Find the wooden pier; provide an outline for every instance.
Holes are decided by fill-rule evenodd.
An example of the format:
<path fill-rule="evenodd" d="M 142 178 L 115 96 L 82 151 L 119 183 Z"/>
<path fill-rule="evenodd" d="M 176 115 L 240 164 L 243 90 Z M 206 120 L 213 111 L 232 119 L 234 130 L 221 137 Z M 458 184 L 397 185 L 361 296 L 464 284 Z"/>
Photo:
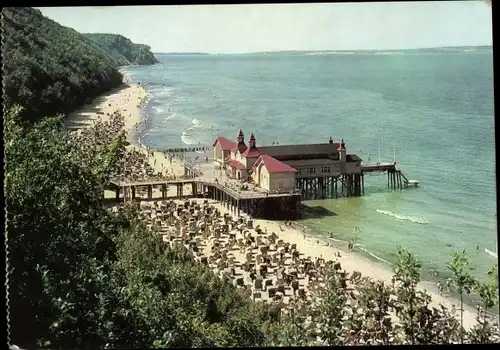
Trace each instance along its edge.
<path fill-rule="evenodd" d="M 296 178 L 296 187 L 300 192 L 303 200 L 330 199 L 349 197 L 358 197 L 364 195 L 364 180 L 365 174 L 378 173 L 387 173 L 387 185 L 389 190 L 400 190 L 410 187 L 417 187 L 419 183 L 417 180 L 408 180 L 401 170 L 397 168 L 394 163 L 381 163 L 377 164 L 371 164 L 361 165 L 361 173 L 345 174 L 334 176 L 324 176 Z"/>
<path fill-rule="evenodd" d="M 420 181 L 414 180 L 408 180 L 406 176 L 402 173 L 401 169 L 397 168 L 395 163 L 379 163 L 377 164 L 367 164 L 361 166 L 363 174 L 368 173 L 376 172 L 387 173 L 387 181 L 388 189 L 395 190 L 400 190 L 412 186 L 417 187 Z"/>
<path fill-rule="evenodd" d="M 300 190 L 303 200 L 325 199 L 331 199 L 345 197 L 351 197 L 362 196 L 364 193 L 364 173 L 359 174 L 347 174 L 334 177 L 330 176 L 322 177 L 298 178 L 296 180 L 297 188 Z"/>
<path fill-rule="evenodd" d="M 112 201 L 122 201 L 127 200 L 125 193 L 128 189 L 131 193 L 130 200 L 155 200 L 178 199 L 194 197 L 208 198 L 219 201 L 232 212 L 236 215 L 246 213 L 255 218 L 282 220 L 293 220 L 298 218 L 298 207 L 301 200 L 300 193 L 296 192 L 292 193 L 265 193 L 253 191 L 238 192 L 221 184 L 193 179 L 184 179 L 180 180 L 167 180 L 132 182 L 123 182 L 111 181 L 111 186 L 116 194 Z M 147 188 L 147 194 L 146 198 L 141 198 L 137 196 L 137 190 L 141 188 Z M 176 187 L 176 196 L 168 196 L 168 189 L 171 185 Z M 161 190 L 160 197 L 153 197 L 153 189 L 160 186 Z M 185 187 L 190 186 L 190 193 L 184 193 Z"/>
<path fill-rule="evenodd" d="M 159 150 L 159 152 L 168 153 L 183 153 L 202 152 L 206 152 L 210 151 L 210 148 L 205 146 L 200 146 L 198 147 L 193 147 L 175 148 L 171 148 Z"/>

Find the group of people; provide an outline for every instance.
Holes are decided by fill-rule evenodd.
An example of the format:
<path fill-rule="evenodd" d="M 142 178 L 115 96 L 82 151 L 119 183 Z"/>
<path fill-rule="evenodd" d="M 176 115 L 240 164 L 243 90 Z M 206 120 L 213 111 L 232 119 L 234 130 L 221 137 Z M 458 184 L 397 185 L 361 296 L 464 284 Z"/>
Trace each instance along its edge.
<path fill-rule="evenodd" d="M 449 292 L 450 294 L 452 280 L 451 279 L 447 279 L 445 283 L 446 289 L 448 294 Z M 437 282 L 437 287 L 439 295 L 443 295 L 444 289 L 441 283 L 439 282 Z"/>

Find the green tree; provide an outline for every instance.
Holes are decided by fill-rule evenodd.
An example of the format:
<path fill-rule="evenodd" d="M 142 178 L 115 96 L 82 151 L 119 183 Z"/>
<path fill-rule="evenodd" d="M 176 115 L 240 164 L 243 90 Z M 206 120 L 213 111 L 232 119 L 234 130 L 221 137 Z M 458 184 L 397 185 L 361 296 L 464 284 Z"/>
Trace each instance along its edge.
<path fill-rule="evenodd" d="M 488 310 L 498 305 L 498 265 L 494 265 L 488 273 L 488 278 L 484 281 L 476 280 L 473 288 L 477 292 L 481 299 L 482 303 L 483 311 L 477 318 L 478 323 L 469 333 L 470 340 L 474 343 L 486 343 L 490 342 L 492 338 L 496 336 L 498 338 L 499 335 L 498 324 L 489 321 Z"/>
<path fill-rule="evenodd" d="M 120 35 L 112 34 L 93 33 L 91 34 L 84 34 L 84 36 L 96 43 L 105 53 L 120 65 L 129 65 L 133 64 L 142 65 L 150 65 L 158 62 L 151 50 L 151 46 L 140 44 L 134 44 L 128 39 Z"/>
<path fill-rule="evenodd" d="M 346 304 L 348 299 L 345 290 L 345 285 L 342 281 L 342 276 L 331 266 L 327 272 L 325 282 L 325 288 L 317 288 L 315 291 L 319 298 L 319 304 L 317 308 L 321 310 L 318 314 L 317 318 L 321 331 L 321 340 L 328 346 L 345 345 L 344 334 L 342 328 L 344 317 L 349 318 L 350 314 L 348 310 L 352 311 Z"/>
<path fill-rule="evenodd" d="M 455 252 L 452 256 L 452 260 L 447 266 L 452 273 L 452 284 L 456 287 L 458 292 L 460 296 L 460 338 L 462 344 L 464 340 L 463 315 L 463 300 L 464 294 L 470 294 L 475 284 L 475 280 L 471 274 L 471 269 L 469 266 L 469 260 L 464 249 L 461 253 Z"/>
<path fill-rule="evenodd" d="M 399 302 L 405 306 L 399 316 L 403 324 L 403 327 L 406 333 L 410 336 L 411 344 L 415 346 L 415 334 L 416 324 L 415 320 L 417 299 L 416 289 L 420 279 L 420 274 L 421 264 L 417 258 L 407 250 L 400 247 L 397 252 L 397 261 L 394 270 L 394 277 L 398 284 L 397 290 Z"/>
<path fill-rule="evenodd" d="M 44 117 L 69 113 L 90 100 L 122 84 L 122 76 L 118 70 L 120 63 L 101 46 L 90 39 L 72 29 L 63 26 L 43 16 L 39 10 L 27 7 L 7 7 L 2 10 L 2 29 L 3 39 L 2 52 L 4 95 L 4 103 L 8 108 L 16 104 L 24 107 L 21 117 L 22 122 L 33 123 Z"/>
<path fill-rule="evenodd" d="M 110 216 L 102 205 L 103 184 L 92 174 L 92 169 L 82 168 L 78 158 L 71 149 L 67 133 L 60 118 L 47 118 L 33 127 L 28 128 L 17 124 L 21 108 L 7 109 L 5 117 L 5 137 L 7 232 L 9 256 L 11 328 L 13 342 L 28 347 L 65 347 L 97 345 L 104 343 L 98 311 L 101 299 L 109 297 L 106 293 L 112 262 L 116 260 L 116 250 L 113 240 L 117 232 L 118 222 Z"/>

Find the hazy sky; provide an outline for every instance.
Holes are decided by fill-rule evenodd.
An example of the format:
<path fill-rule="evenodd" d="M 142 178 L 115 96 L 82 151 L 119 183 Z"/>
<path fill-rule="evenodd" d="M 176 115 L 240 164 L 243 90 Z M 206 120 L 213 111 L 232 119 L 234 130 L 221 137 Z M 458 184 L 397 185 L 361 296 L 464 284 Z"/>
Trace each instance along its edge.
<path fill-rule="evenodd" d="M 150 6 L 61 7 L 40 8 L 43 14 L 63 25 L 71 27 L 81 32 L 119 33 L 135 42 L 151 45 L 153 52 L 193 52 L 230 53 L 283 50 L 344 50 L 367 49 L 396 49 L 443 46 L 492 45 L 492 22 L 491 9 L 485 1 L 438 1 L 430 2 L 291 4 L 233 5 Z"/>

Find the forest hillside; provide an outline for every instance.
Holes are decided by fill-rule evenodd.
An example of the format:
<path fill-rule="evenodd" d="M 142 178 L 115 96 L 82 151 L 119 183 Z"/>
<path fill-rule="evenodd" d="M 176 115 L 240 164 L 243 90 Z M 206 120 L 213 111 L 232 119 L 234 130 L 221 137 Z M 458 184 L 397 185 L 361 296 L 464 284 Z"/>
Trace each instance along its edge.
<path fill-rule="evenodd" d="M 83 34 L 88 38 L 92 40 L 105 50 L 110 53 L 112 57 L 116 60 L 119 65 L 150 65 L 158 62 L 158 61 L 153 54 L 150 46 L 142 44 L 136 44 L 127 38 L 121 35 L 113 34 L 89 33 L 91 34 Z"/>

